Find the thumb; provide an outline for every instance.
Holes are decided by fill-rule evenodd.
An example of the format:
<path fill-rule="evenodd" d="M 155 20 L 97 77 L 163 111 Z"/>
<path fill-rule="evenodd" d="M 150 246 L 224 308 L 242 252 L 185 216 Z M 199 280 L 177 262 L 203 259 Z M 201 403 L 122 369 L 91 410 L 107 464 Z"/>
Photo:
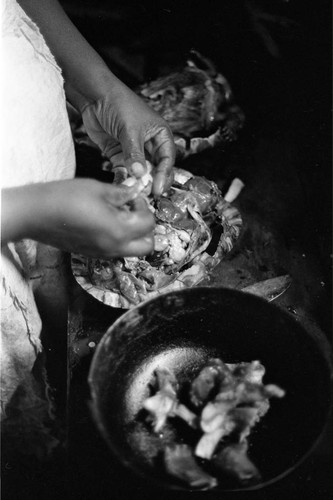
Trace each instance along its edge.
<path fill-rule="evenodd" d="M 130 187 L 122 185 L 118 185 L 110 184 L 105 183 L 104 187 L 106 192 L 104 192 L 105 198 L 109 204 L 115 207 L 119 208 L 136 199 L 140 194 L 142 190 L 143 186 L 141 182 L 137 182 L 137 183 Z"/>
<path fill-rule="evenodd" d="M 141 178 L 147 171 L 144 150 L 144 142 L 141 138 L 139 133 L 136 131 L 133 133 L 127 132 L 119 138 L 122 147 L 125 164 L 129 174 L 137 178 Z"/>

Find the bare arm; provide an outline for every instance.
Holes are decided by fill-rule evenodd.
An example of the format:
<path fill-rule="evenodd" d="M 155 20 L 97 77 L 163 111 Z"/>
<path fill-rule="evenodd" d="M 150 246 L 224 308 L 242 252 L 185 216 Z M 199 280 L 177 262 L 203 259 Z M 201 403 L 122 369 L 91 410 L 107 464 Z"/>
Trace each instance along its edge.
<path fill-rule="evenodd" d="M 32 226 L 32 222 L 36 219 L 36 215 L 32 201 L 33 199 L 27 190 L 20 188 L 13 188 L 9 189 L 3 189 L 1 192 L 1 244 L 2 246 L 11 241 L 17 241 L 26 237 L 30 237 L 33 231 Z"/>
<path fill-rule="evenodd" d="M 154 218 L 148 209 L 144 200 L 137 199 L 130 212 L 129 208 L 124 209 L 124 205 L 133 198 L 134 188 L 125 188 L 104 183 L 89 179 L 74 179 L 76 180 L 40 183 L 2 190 L 1 209 L 2 236 L 1 241 L 2 245 L 25 238 L 29 238 L 68 251 L 77 252 L 96 257 L 104 257 L 146 255 L 152 251 L 153 243 L 152 233 L 154 225 Z"/>
<path fill-rule="evenodd" d="M 123 162 L 131 174 L 140 178 L 146 171 L 146 155 L 155 166 L 154 173 L 153 192 L 155 196 L 160 196 L 172 183 L 172 169 L 175 157 L 175 146 L 170 128 L 163 118 L 149 107 L 111 72 L 102 59 L 78 31 L 59 4 L 57 0 L 18 0 L 23 8 L 39 27 L 56 59 L 63 70 L 66 92 L 69 100 L 82 114 L 84 124 L 89 136 L 110 159 L 112 164 L 116 165 Z M 123 155 L 119 161 L 120 150 Z"/>
<path fill-rule="evenodd" d="M 80 110 L 88 103 L 96 101 L 108 91 L 112 90 L 115 94 L 127 90 L 126 86 L 109 70 L 104 61 L 80 33 L 68 17 L 57 0 L 19 0 L 20 4 L 27 14 L 35 21 L 63 72 L 66 92 L 72 104 Z"/>

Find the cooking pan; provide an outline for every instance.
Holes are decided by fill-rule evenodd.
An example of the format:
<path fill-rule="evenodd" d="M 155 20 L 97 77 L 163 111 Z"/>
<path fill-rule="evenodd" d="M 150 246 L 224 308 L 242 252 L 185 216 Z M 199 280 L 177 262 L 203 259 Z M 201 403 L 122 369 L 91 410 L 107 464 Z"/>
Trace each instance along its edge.
<path fill-rule="evenodd" d="M 112 454 L 127 469 L 158 488 L 187 490 L 187 486 L 166 474 L 158 458 L 161 448 L 161 438 L 153 435 L 142 418 L 142 403 L 149 394 L 149 386 L 155 369 L 165 367 L 175 372 L 181 384 L 193 379 L 210 357 L 218 357 L 227 363 L 260 360 L 267 370 L 263 382 L 277 384 L 287 392 L 284 398 L 271 401 L 271 408 L 251 434 L 249 455 L 261 472 L 262 479 L 260 484 L 243 486 L 221 477 L 216 490 L 227 491 L 262 488 L 284 477 L 303 461 L 313 450 L 327 422 L 331 405 L 331 367 L 328 343 L 323 336 L 307 331 L 286 312 L 260 298 L 237 291 L 220 288 L 197 287 L 161 295 L 126 312 L 108 330 L 97 347 L 90 369 L 89 380 L 93 418 Z"/>

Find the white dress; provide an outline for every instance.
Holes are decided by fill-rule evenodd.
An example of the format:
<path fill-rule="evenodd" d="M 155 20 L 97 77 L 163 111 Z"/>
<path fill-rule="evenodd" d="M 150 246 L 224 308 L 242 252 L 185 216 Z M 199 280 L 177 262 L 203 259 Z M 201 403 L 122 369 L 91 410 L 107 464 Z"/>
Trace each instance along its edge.
<path fill-rule="evenodd" d="M 3 188 L 70 178 L 74 177 L 75 161 L 74 147 L 67 112 L 61 71 L 45 42 L 38 28 L 25 13 L 15 0 L 2 0 L 2 42 L 3 76 L 2 115 L 4 136 L 2 143 L 2 184 Z M 45 279 L 46 270 L 56 269 L 61 259 L 59 251 L 49 247 L 44 248 L 33 241 L 26 240 L 15 244 L 11 243 L 3 247 L 1 258 L 1 407 L 2 417 L 6 418 L 8 404 L 16 390 L 30 372 L 41 349 L 40 335 L 41 331 L 41 322 L 34 298 L 33 285 Z"/>

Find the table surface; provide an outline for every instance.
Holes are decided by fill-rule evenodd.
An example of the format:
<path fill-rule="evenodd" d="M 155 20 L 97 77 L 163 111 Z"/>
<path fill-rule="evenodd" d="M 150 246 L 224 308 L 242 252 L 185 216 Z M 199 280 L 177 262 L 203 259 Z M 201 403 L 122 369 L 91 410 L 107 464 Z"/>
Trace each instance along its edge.
<path fill-rule="evenodd" d="M 290 314 L 306 328 L 328 337 L 329 313 L 330 309 L 326 278 L 316 247 L 316 241 L 309 239 L 300 228 L 306 215 L 306 200 L 296 175 L 290 175 L 290 165 L 279 166 L 280 173 L 278 177 L 272 165 L 264 172 L 260 171 L 260 161 L 256 168 L 247 177 L 248 184 L 235 203 L 243 215 L 244 225 L 240 238 L 232 251 L 213 272 L 210 279 L 201 284 L 213 287 L 220 286 L 239 289 L 265 279 L 288 273 L 292 278 L 291 287 L 274 302 Z M 131 481 L 131 488 L 117 484 L 117 474 L 122 477 L 94 426 L 91 420 L 88 406 L 89 394 L 87 384 L 87 376 L 94 349 L 101 337 L 107 329 L 124 311 L 106 306 L 90 296 L 72 280 L 71 293 L 71 306 L 69 318 L 69 366 L 70 372 L 69 409 L 69 445 L 72 475 L 77 491 L 85 492 L 86 498 L 91 498 L 98 493 L 102 499 L 106 491 L 112 491 L 111 498 L 145 498 L 147 494 L 143 483 Z M 277 486 L 253 494 L 253 498 L 276 498 L 286 494 L 299 495 L 303 484 L 302 498 L 326 497 L 329 489 L 332 450 L 330 444 L 333 430 L 329 428 L 316 452 L 307 463 L 305 469 L 301 469 Z M 221 160 L 214 154 L 208 154 L 205 165 L 195 170 L 197 174 L 205 174 L 208 178 L 209 166 L 214 173 L 214 162 Z M 276 165 L 279 161 L 280 150 L 277 146 L 269 154 L 270 161 Z M 303 214 L 297 222 L 293 219 L 298 212 Z M 295 200 L 303 206 L 295 208 Z M 174 492 L 170 497 L 166 493 L 164 498 L 174 498 Z M 224 181 L 223 177 L 219 180 L 221 187 Z"/>
<path fill-rule="evenodd" d="M 233 168 L 217 168 L 224 160 L 222 152 L 211 152 L 201 157 L 199 161 L 193 158 L 191 165 L 193 172 L 214 179 L 224 191 L 228 184 L 236 174 L 245 180 L 246 186 L 235 203 L 242 215 L 244 223 L 240 238 L 231 253 L 218 265 L 205 285 L 239 289 L 265 279 L 288 273 L 292 278 L 291 287 L 274 302 L 306 327 L 330 340 L 331 308 L 329 275 L 316 238 L 309 238 L 308 223 L 312 218 L 311 207 L 297 171 L 291 161 L 287 163 L 281 159 L 286 157 L 287 143 L 268 137 L 257 145 L 251 170 L 245 168 L 242 159 L 236 158 Z M 109 327 L 125 310 L 111 308 L 99 302 L 81 289 L 72 275 L 69 260 L 66 277 L 69 294 L 69 313 L 62 326 L 52 320 L 49 325 L 49 373 L 51 382 L 56 387 L 60 418 L 64 436 L 64 447 L 51 463 L 22 468 L 16 463 L 5 475 L 7 498 L 13 498 L 21 488 L 25 491 L 23 498 L 44 498 L 46 490 L 49 498 L 60 499 L 70 491 L 72 499 L 115 499 L 148 498 L 146 485 L 140 481 L 118 481 L 124 474 L 113 461 L 90 416 L 87 377 L 94 350 L 90 345 L 96 345 Z M 287 495 L 291 498 L 327 499 L 331 493 L 333 432 L 331 423 L 324 435 L 320 445 L 304 466 L 273 487 L 252 494 L 253 498 L 269 500 Z M 177 493 L 170 494 L 158 492 L 158 496 L 166 500 L 177 497 Z M 67 330 L 67 335 L 59 335 L 59 329 Z"/>
<path fill-rule="evenodd" d="M 244 223 L 240 238 L 232 251 L 214 270 L 209 281 L 201 283 L 211 287 L 220 286 L 237 289 L 271 277 L 288 274 L 292 277 L 291 287 L 274 302 L 307 328 L 326 336 L 331 343 L 331 286 L 327 263 L 331 257 L 321 250 L 320 233 L 313 230 L 314 213 L 301 177 L 293 161 L 288 141 L 277 139 L 270 134 L 258 139 L 253 151 L 254 159 L 249 170 L 246 158 L 237 155 L 222 168 L 225 158 L 222 152 L 210 152 L 186 163 L 183 167 L 217 181 L 223 192 L 236 174 L 247 184 L 235 203 L 241 213 Z M 51 463 L 22 468 L 18 464 L 10 465 L 11 470 L 5 471 L 6 498 L 15 498 L 21 488 L 25 491 L 23 498 L 44 498 L 46 490 L 49 498 L 63 498 L 70 490 L 72 499 L 115 499 L 147 498 L 146 485 L 131 479 L 130 484 L 118 480 L 123 475 L 111 458 L 91 419 L 88 403 L 89 399 L 87 377 L 94 347 L 108 328 L 124 311 L 106 306 L 84 292 L 74 279 L 68 261 L 67 284 L 69 292 L 69 313 L 62 326 L 52 320 L 48 326 L 50 331 L 49 348 L 50 380 L 56 388 L 64 439 L 64 447 Z M 292 498 L 328 498 L 331 493 L 333 432 L 331 423 L 324 435 L 320 445 L 304 466 L 273 487 L 252 494 L 254 499 L 273 499 L 288 495 Z M 176 492 L 171 495 L 158 493 L 159 498 L 177 498 Z M 65 331 L 59 336 L 59 329 L 67 330 L 67 343 Z M 309 225 L 313 228 L 310 236 Z"/>

